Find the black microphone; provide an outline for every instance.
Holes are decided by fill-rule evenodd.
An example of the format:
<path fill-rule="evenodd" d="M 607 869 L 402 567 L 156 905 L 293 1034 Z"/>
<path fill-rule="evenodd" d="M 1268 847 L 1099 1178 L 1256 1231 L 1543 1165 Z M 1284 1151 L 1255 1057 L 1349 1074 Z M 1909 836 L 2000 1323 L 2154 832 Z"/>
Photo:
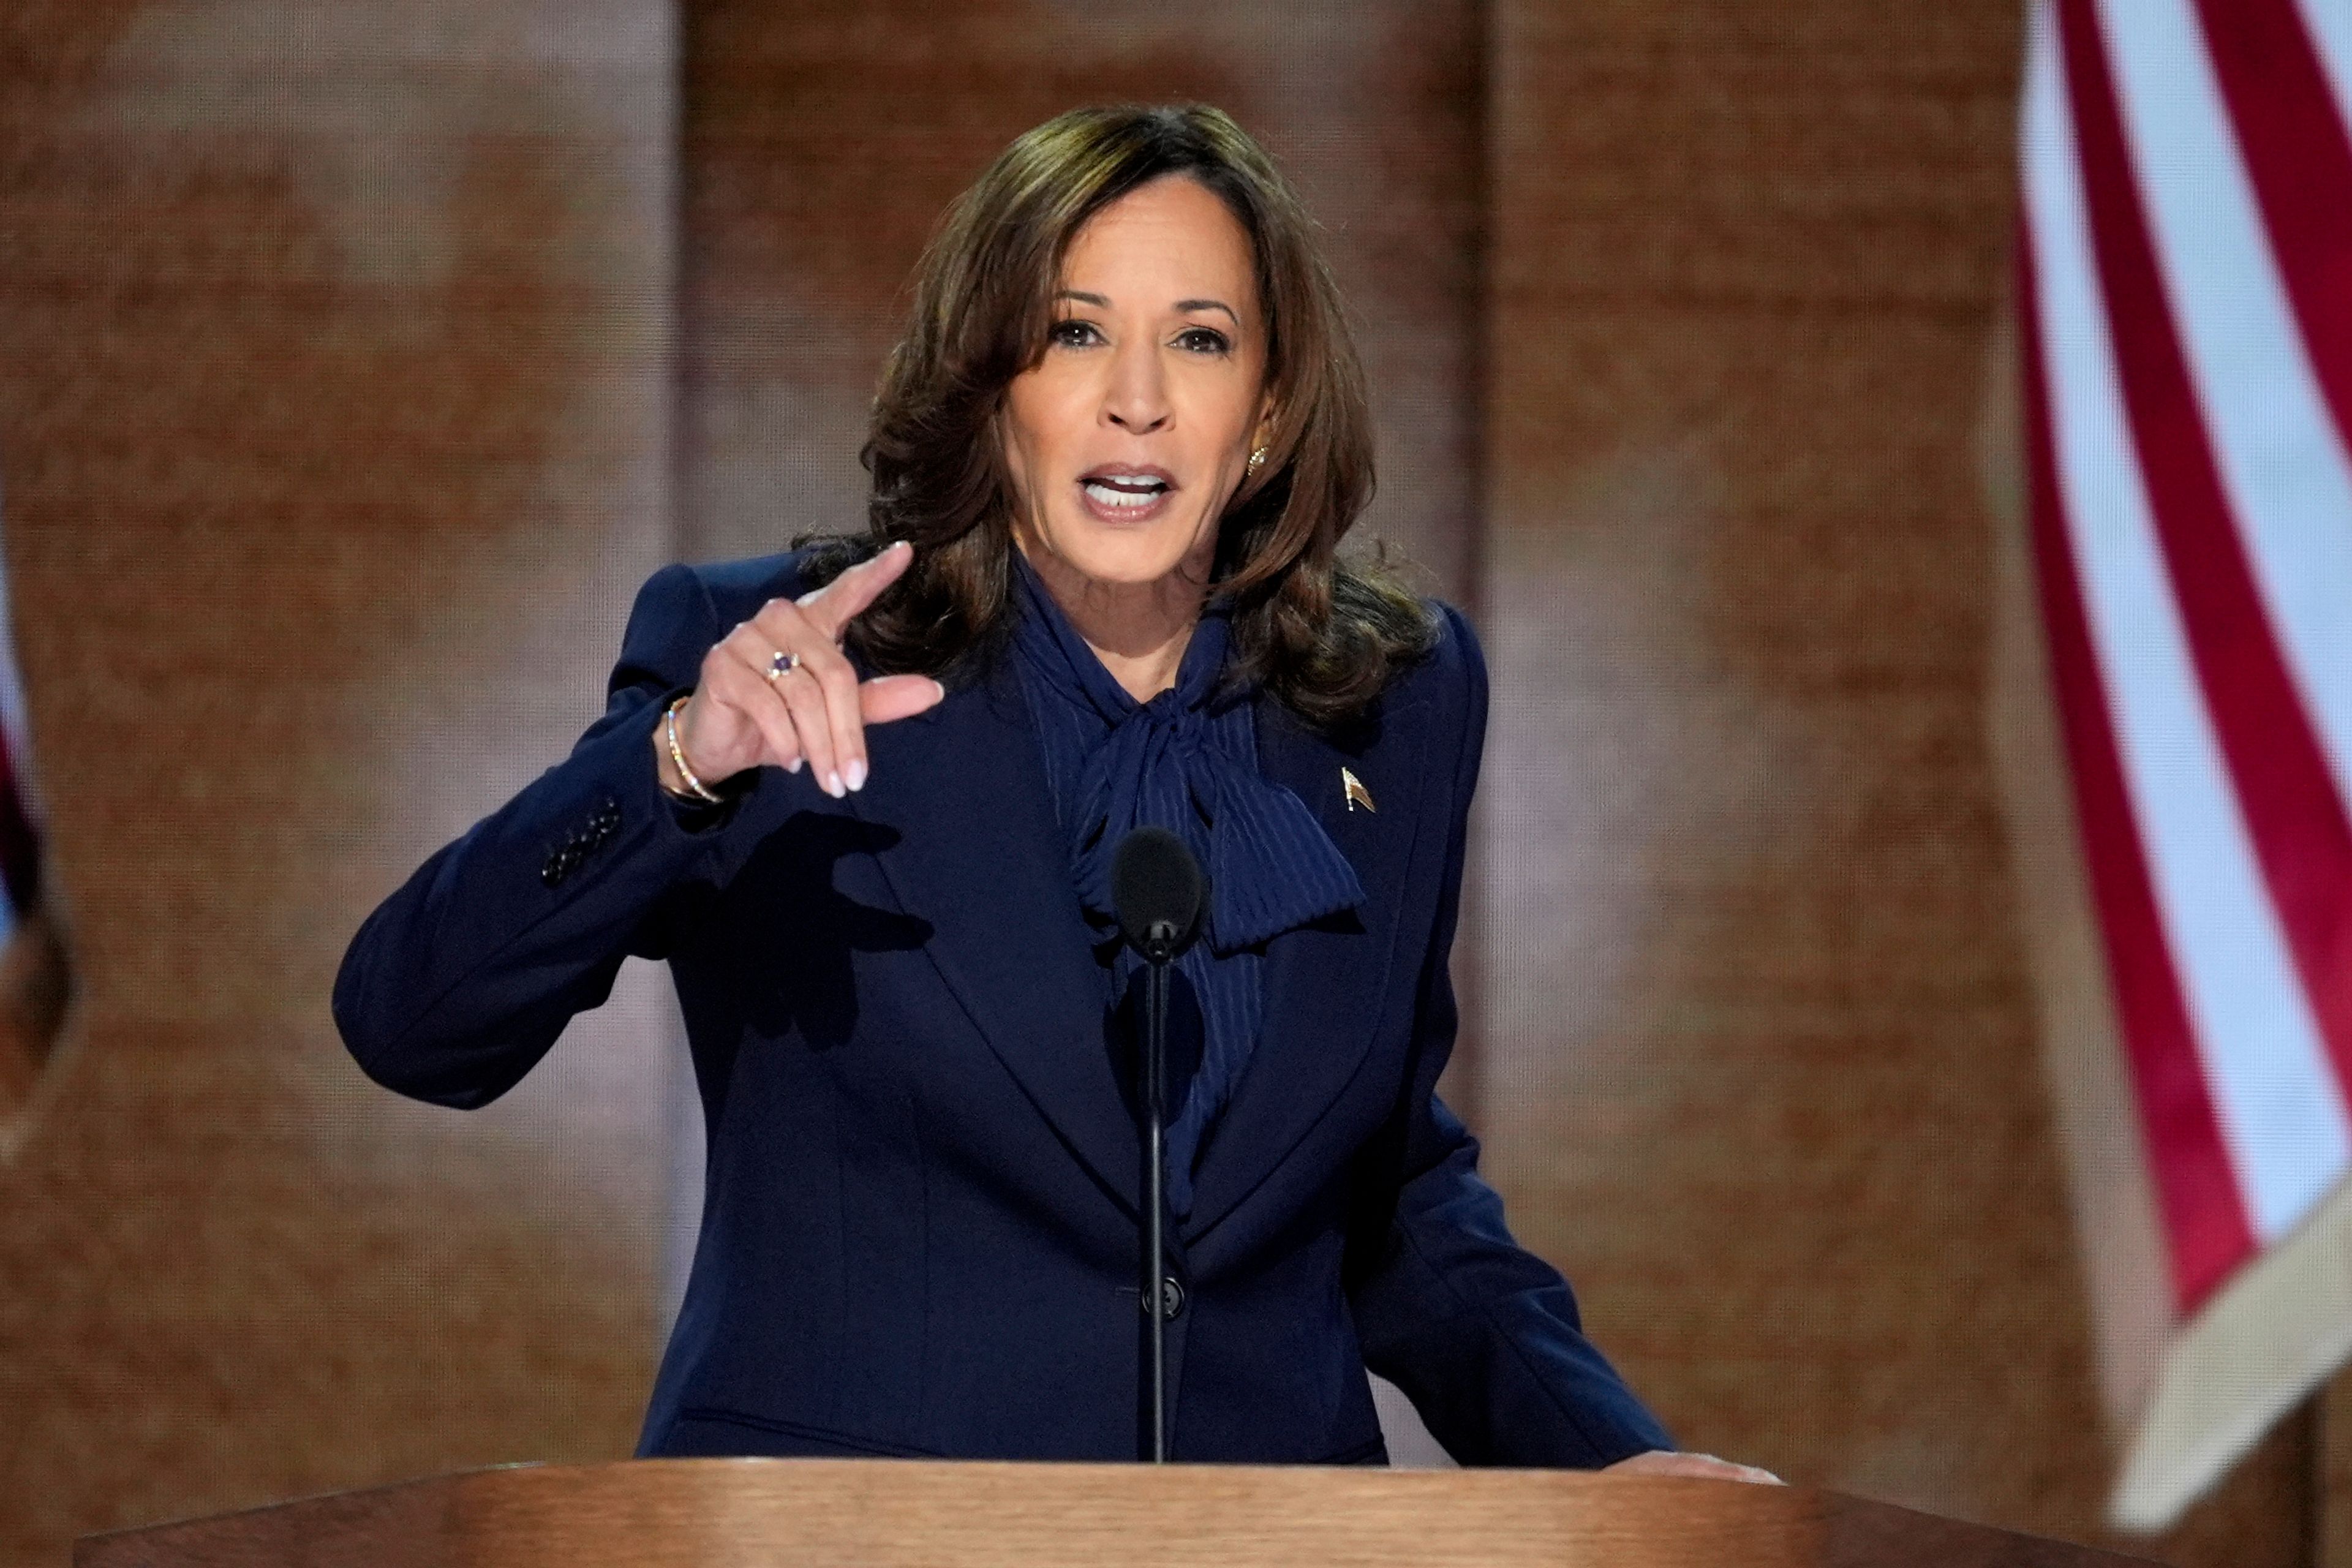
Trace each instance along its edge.
<path fill-rule="evenodd" d="M 1116 847 L 1111 874 L 1112 900 L 1124 937 L 1148 962 L 1143 1073 L 1145 1219 L 1141 1253 L 1141 1307 L 1147 1317 L 1150 1438 L 1139 1456 L 1158 1464 L 1166 1462 L 1164 1242 L 1165 1178 L 1165 1039 L 1168 964 L 1193 941 L 1207 896 L 1206 878 L 1195 857 L 1179 837 L 1164 827 L 1148 825 L 1130 831 Z"/>
<path fill-rule="evenodd" d="M 1190 945 L 1206 900 L 1206 877 L 1194 856 L 1178 835 L 1161 826 L 1147 826 L 1131 830 L 1116 847 L 1111 873 L 1112 903 L 1126 939 L 1150 962 L 1167 963 Z"/>

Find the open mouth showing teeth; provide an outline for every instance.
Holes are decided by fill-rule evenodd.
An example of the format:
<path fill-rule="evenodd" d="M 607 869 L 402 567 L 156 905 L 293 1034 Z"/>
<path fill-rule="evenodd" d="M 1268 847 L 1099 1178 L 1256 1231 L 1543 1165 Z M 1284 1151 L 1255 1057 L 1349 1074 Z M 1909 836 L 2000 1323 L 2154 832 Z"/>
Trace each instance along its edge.
<path fill-rule="evenodd" d="M 1145 475 L 1096 474 L 1081 481 L 1087 495 L 1098 505 L 1108 508 L 1139 509 L 1150 506 L 1172 489 L 1167 481 Z"/>

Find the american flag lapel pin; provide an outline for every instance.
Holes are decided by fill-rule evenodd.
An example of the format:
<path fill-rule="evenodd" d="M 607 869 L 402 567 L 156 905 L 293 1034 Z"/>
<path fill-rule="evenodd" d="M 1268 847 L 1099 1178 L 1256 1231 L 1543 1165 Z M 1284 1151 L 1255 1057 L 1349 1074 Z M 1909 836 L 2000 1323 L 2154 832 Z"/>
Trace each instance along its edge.
<path fill-rule="evenodd" d="M 1339 770 L 1348 811 L 1352 812 L 1360 804 L 1367 813 L 1374 813 L 1377 809 L 1371 795 L 1360 780 L 1348 768 L 1344 766 Z"/>

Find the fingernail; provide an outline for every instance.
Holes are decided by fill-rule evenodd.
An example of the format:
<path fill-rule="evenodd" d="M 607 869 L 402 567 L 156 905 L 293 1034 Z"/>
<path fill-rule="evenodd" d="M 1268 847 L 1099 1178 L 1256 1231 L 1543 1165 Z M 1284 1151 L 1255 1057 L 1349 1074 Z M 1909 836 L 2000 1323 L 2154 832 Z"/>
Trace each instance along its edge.
<path fill-rule="evenodd" d="M 938 693 L 938 700 L 943 700 L 947 694 L 944 685 L 934 678 L 933 683 Z"/>
<path fill-rule="evenodd" d="M 795 774 L 801 771 L 803 764 L 803 760 L 796 757 L 786 764 L 786 772 Z"/>
<path fill-rule="evenodd" d="M 861 790 L 867 776 L 867 769 L 864 761 L 853 761 L 847 767 L 847 784 L 850 791 Z"/>
<path fill-rule="evenodd" d="M 826 786 L 829 793 L 835 798 L 842 798 L 845 794 L 839 773 L 835 772 L 827 774 Z"/>

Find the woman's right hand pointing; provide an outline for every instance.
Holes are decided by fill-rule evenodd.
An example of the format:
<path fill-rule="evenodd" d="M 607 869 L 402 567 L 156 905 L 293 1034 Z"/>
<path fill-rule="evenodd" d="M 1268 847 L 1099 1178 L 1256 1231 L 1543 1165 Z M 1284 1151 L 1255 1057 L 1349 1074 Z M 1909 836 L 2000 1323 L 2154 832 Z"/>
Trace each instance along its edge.
<path fill-rule="evenodd" d="M 840 645 L 846 626 L 907 569 L 913 550 L 902 540 L 798 600 L 772 599 L 708 650 L 695 692 L 677 716 L 677 744 L 693 776 L 708 787 L 753 766 L 776 765 L 796 773 L 805 760 L 821 787 L 837 798 L 863 785 L 868 771 L 864 726 L 918 715 L 943 699 L 944 688 L 928 675 L 892 675 L 860 682 Z M 675 794 L 692 794 L 670 755 L 667 736 L 657 725 L 653 741 L 662 784 Z"/>

